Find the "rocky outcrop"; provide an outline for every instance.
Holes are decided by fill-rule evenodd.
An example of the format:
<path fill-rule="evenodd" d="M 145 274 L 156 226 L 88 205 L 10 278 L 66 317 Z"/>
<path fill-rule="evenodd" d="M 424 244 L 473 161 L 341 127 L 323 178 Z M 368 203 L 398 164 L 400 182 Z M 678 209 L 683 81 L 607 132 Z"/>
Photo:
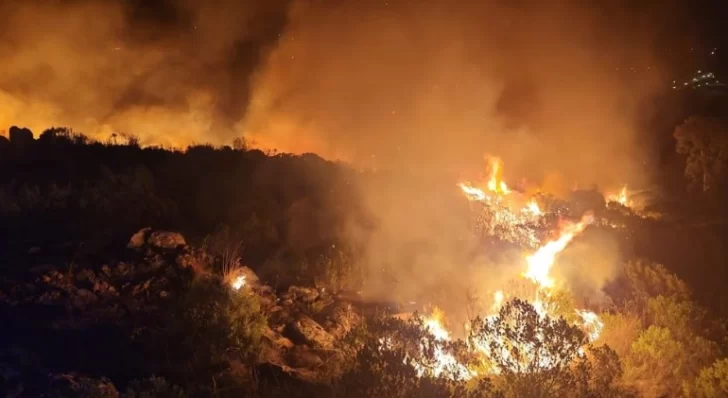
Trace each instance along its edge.
<path fill-rule="evenodd" d="M 335 338 L 342 338 L 354 328 L 361 323 L 361 318 L 354 309 L 351 303 L 339 301 L 327 308 L 324 324 L 325 328 Z"/>
<path fill-rule="evenodd" d="M 80 335 L 95 328 L 106 328 L 104 333 L 115 333 L 114 330 L 139 330 L 143 333 L 144 322 L 154 319 L 188 286 L 196 273 L 211 274 L 209 264 L 214 264 L 215 258 L 203 250 L 187 246 L 185 238 L 178 233 L 152 230 L 146 227 L 134 234 L 128 242 L 128 255 L 124 260 L 98 264 L 73 263 L 60 266 L 44 265 L 31 268 L 31 279 L 24 282 L 15 281 L 0 286 L 0 304 L 12 308 L 12 313 L 3 320 L 10 324 L 18 324 L 16 320 L 27 319 L 28 308 L 43 312 L 41 323 L 50 333 L 76 333 Z M 255 295 L 268 322 L 262 337 L 262 349 L 257 359 L 261 369 L 308 382 L 331 376 L 330 357 L 344 354 L 338 343 L 360 322 L 360 317 L 350 303 L 321 289 L 302 286 L 291 286 L 281 293 L 262 282 L 250 267 L 241 267 L 235 270 L 237 277 L 244 277 L 243 293 Z M 129 336 L 114 337 L 115 342 L 129 341 Z"/>
<path fill-rule="evenodd" d="M 177 249 L 181 247 L 186 246 L 186 242 L 184 237 L 180 233 L 164 231 L 156 231 L 151 233 L 151 234 L 147 240 L 147 244 L 153 248 L 162 249 Z"/>
<path fill-rule="evenodd" d="M 334 337 L 330 334 L 319 324 L 312 319 L 306 316 L 301 316 L 289 324 L 286 328 L 286 334 L 295 342 L 304 344 L 308 344 L 316 348 L 325 349 L 332 349 L 334 344 Z"/>

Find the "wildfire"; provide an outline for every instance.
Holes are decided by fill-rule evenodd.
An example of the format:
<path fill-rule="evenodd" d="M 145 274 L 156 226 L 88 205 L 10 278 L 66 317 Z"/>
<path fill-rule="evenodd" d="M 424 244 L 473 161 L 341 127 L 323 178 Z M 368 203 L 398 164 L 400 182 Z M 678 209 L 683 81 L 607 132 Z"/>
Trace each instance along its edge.
<path fill-rule="evenodd" d="M 429 369 L 436 377 L 441 375 L 444 371 L 448 370 L 452 371 L 460 377 L 467 380 L 473 377 L 477 376 L 477 372 L 469 369 L 458 361 L 452 354 L 446 352 L 439 346 L 434 349 L 435 365 Z M 425 327 L 430 334 L 436 341 L 443 342 L 451 341 L 450 332 L 444 326 L 444 313 L 436 307 L 430 316 L 424 319 L 424 323 Z M 418 374 L 422 375 L 427 369 L 421 365 L 415 364 Z"/>
<path fill-rule="evenodd" d="M 629 207 L 631 206 L 631 202 L 628 195 L 627 187 L 625 184 L 619 192 L 620 193 L 607 194 L 606 197 L 607 202 L 615 202 L 621 204 L 622 206 Z"/>
<path fill-rule="evenodd" d="M 489 176 L 484 189 L 468 182 L 464 182 L 457 184 L 469 201 L 473 202 L 474 209 L 479 213 L 475 219 L 477 229 L 486 234 L 493 236 L 497 235 L 501 238 L 512 242 L 516 242 L 529 247 L 537 247 L 539 242 L 533 225 L 539 222 L 543 216 L 543 212 L 535 198 L 531 198 L 520 208 L 522 195 L 509 195 L 512 193 L 505 182 L 501 179 L 502 169 L 502 162 L 497 158 L 489 157 Z"/>
<path fill-rule="evenodd" d="M 554 263 L 556 255 L 562 251 L 575 236 L 583 231 L 589 224 L 593 222 L 593 216 L 590 214 L 584 216 L 580 222 L 568 225 L 562 230 L 558 239 L 548 242 L 533 254 L 526 257 L 528 267 L 523 276 L 538 284 L 542 288 L 551 288 L 554 283 L 553 279 L 549 276 L 550 270 Z"/>
<path fill-rule="evenodd" d="M 500 159 L 495 157 L 489 157 L 488 159 L 490 167 L 490 177 L 487 183 L 488 188 L 490 191 L 500 195 L 506 195 L 510 193 L 510 191 L 506 183 L 502 179 L 502 169 L 501 165 L 502 163 Z"/>
<path fill-rule="evenodd" d="M 581 317 L 583 321 L 582 327 L 587 330 L 588 336 L 591 341 L 595 341 L 599 336 L 604 326 L 598 315 L 593 312 L 585 310 L 576 310 L 576 313 Z"/>
<path fill-rule="evenodd" d="M 460 183 L 459 186 L 462 190 L 471 200 L 482 201 L 488 200 L 490 198 L 482 190 L 474 187 L 469 186 L 464 183 Z"/>
<path fill-rule="evenodd" d="M 545 215 L 535 198 L 530 198 L 524 205 L 519 194 L 512 194 L 502 177 L 502 163 L 498 158 L 488 157 L 489 172 L 487 181 L 482 188 L 467 182 L 457 184 L 476 210 L 475 224 L 485 233 L 535 249 L 524 257 L 525 269 L 519 276 L 533 283 L 535 288 L 535 295 L 526 299 L 541 318 L 554 317 L 558 308 L 548 299 L 553 296 L 556 283 L 551 273 L 557 257 L 575 237 L 582 233 L 594 220 L 592 213 L 587 213 L 577 222 L 564 223 L 560 227 L 555 238 L 544 243 L 540 242 L 535 231 L 544 225 L 539 223 Z M 510 356 L 508 350 L 493 353 L 487 341 L 475 341 L 470 348 L 474 354 L 483 356 L 487 361 L 496 358 L 509 359 L 515 372 L 548 369 L 555 361 L 539 348 L 548 337 L 539 331 L 532 342 L 497 341 L 495 346 L 515 348 L 525 355 L 520 360 L 536 359 L 537 369 L 524 370 L 524 366 Z M 427 371 L 437 376 L 448 370 L 455 370 L 456 377 L 468 379 L 477 376 L 476 372 L 459 363 L 454 356 L 437 346 L 435 350 L 435 364 L 426 368 L 422 365 L 415 364 L 420 375 Z M 451 332 L 446 328 L 442 311 L 435 309 L 432 314 L 423 319 L 425 330 L 438 342 L 451 342 Z M 590 310 L 575 310 L 579 320 L 574 324 L 582 328 L 591 343 L 598 338 L 604 326 L 598 315 Z M 486 313 L 480 317 L 487 322 L 495 322 L 508 296 L 523 299 L 520 294 L 498 290 L 493 293 L 492 303 Z M 618 202 L 626 206 L 630 203 L 625 185 L 618 195 L 608 196 L 609 200 Z M 467 331 L 471 324 L 466 324 Z M 494 367 L 491 372 L 498 372 Z"/>
<path fill-rule="evenodd" d="M 521 211 L 523 211 L 537 217 L 542 215 L 542 212 L 538 204 L 534 198 L 531 198 L 524 209 Z"/>

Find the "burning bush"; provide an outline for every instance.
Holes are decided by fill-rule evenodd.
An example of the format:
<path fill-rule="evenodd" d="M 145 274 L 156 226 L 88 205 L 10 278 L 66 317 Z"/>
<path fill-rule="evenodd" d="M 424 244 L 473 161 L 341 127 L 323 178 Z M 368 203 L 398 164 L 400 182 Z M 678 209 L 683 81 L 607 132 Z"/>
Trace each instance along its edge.
<path fill-rule="evenodd" d="M 461 363 L 467 363 L 469 355 L 463 342 L 451 342 L 434 335 L 422 317 L 415 316 L 406 321 L 394 318 L 384 318 L 371 323 L 367 329 L 359 331 L 359 339 L 356 344 L 359 349 L 354 361 L 352 369 L 345 373 L 336 385 L 336 389 L 344 396 L 361 397 L 379 396 L 384 397 L 489 397 L 495 394 L 487 378 L 469 383 L 470 373 Z"/>

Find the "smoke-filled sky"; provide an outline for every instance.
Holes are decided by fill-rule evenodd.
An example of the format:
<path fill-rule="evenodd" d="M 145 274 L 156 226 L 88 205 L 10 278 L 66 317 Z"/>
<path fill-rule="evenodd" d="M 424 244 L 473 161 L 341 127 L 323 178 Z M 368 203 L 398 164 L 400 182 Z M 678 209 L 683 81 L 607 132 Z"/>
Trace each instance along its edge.
<path fill-rule="evenodd" d="M 644 104 L 671 79 L 674 58 L 664 56 L 673 45 L 677 49 L 701 43 L 689 9 L 673 1 L 634 2 L 630 1 L 502 1 L 390 0 L 384 1 L 88 0 L 25 0 L 0 4 L 3 26 L 0 36 L 0 126 L 15 124 L 31 127 L 38 133 L 48 126 L 68 126 L 92 136 L 106 138 L 112 131 L 138 135 L 143 143 L 181 146 L 194 143 L 228 144 L 240 134 L 264 148 L 298 152 L 309 151 L 377 168 L 403 166 L 411 170 L 469 172 L 483 168 L 483 154 L 497 155 L 504 159 L 506 177 L 539 180 L 555 175 L 570 188 L 575 182 L 611 185 L 644 179 L 642 164 L 651 153 L 636 143 L 643 129 Z"/>

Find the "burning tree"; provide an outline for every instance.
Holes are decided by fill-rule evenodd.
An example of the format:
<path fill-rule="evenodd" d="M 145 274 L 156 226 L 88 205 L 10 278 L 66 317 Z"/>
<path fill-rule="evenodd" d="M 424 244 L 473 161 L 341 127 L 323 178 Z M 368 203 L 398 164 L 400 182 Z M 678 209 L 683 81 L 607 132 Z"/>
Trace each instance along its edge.
<path fill-rule="evenodd" d="M 618 394 L 613 382 L 621 375 L 621 367 L 615 352 L 606 346 L 595 349 L 588 347 L 589 337 L 577 326 L 571 324 L 562 318 L 555 319 L 539 313 L 536 308 L 527 302 L 516 299 L 504 305 L 496 316 L 478 318 L 472 323 L 468 341 L 471 346 L 476 347 L 484 354 L 483 366 L 496 376 L 495 380 L 506 396 L 530 397 L 575 396 L 613 396 Z"/>

